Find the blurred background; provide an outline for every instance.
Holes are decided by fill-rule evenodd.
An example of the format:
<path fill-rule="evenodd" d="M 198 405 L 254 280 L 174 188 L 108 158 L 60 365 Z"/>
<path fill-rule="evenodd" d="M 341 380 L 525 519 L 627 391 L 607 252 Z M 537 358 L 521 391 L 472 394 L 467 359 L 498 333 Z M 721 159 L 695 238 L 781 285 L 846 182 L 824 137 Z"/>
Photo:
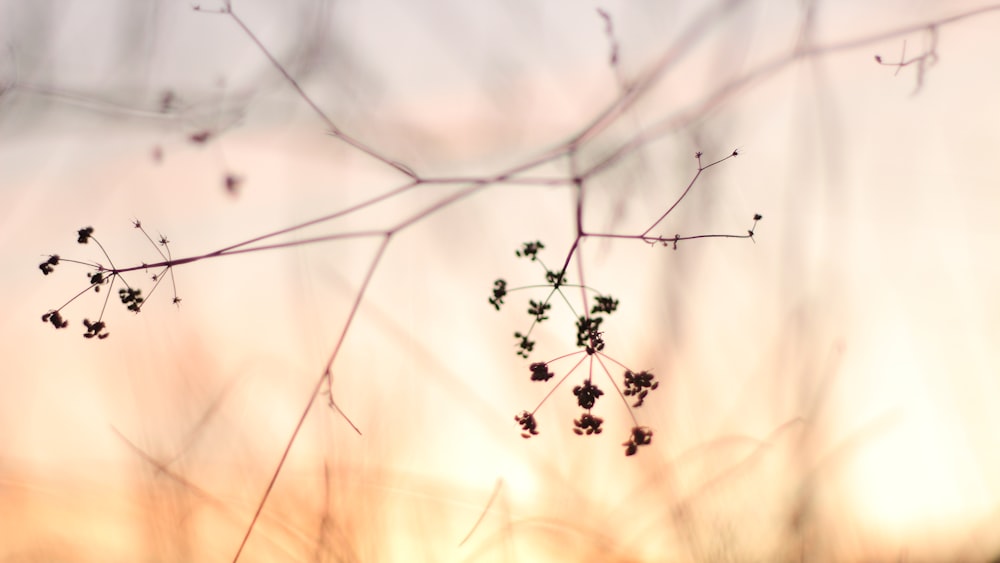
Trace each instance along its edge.
<path fill-rule="evenodd" d="M 211 561 L 232 559 L 333 351 L 333 398 L 361 435 L 319 394 L 306 418 L 240 559 L 246 561 L 989 561 L 1000 555 L 1000 420 L 993 406 L 1000 390 L 1000 262 L 998 254 L 1000 107 L 997 103 L 1000 8 L 974 2 L 898 1 L 507 3 L 235 0 L 231 18 L 218 3 L 0 0 L 0 251 L 4 314 L 0 319 L 0 556 L 7 561 Z M 525 310 L 544 290 L 511 291 L 499 313 L 487 301 L 497 277 L 516 287 L 542 284 L 544 269 L 513 254 L 524 241 L 543 240 L 542 262 L 555 269 L 565 260 L 576 232 L 572 166 L 588 171 L 582 217 L 588 232 L 641 234 L 678 198 L 703 164 L 734 152 L 740 155 L 702 172 L 688 195 L 652 235 L 744 234 L 760 212 L 754 239 L 705 239 L 658 247 L 627 239 L 587 238 L 578 249 L 586 284 L 621 300 L 604 325 L 605 353 L 635 370 L 651 370 L 662 383 L 634 415 L 655 437 L 632 458 L 622 454 L 633 420 L 603 374 L 595 372 L 604 434 L 574 436 L 576 371 L 536 412 L 540 434 L 524 441 L 513 415 L 535 408 L 574 361 L 553 362 L 554 380 L 532 383 L 527 365 L 575 351 L 573 313 L 557 298 L 529 361 L 518 357 L 512 334 L 532 326 Z M 103 315 L 110 338 L 84 340 L 82 320 L 99 318 L 107 291 L 85 293 L 61 310 L 67 331 L 38 320 L 88 287 L 92 269 L 66 259 L 110 265 L 98 246 L 76 244 L 77 230 L 88 225 L 117 268 L 162 260 L 133 220 L 177 257 L 198 256 L 342 210 L 348 213 L 264 241 L 279 244 L 356 231 L 376 234 L 209 259 L 175 267 L 136 316 L 112 296 Z M 520 182 L 491 184 L 460 198 L 468 182 L 430 183 L 395 194 L 410 178 L 342 140 L 276 69 L 254 40 L 259 40 L 337 129 L 424 178 L 489 178 L 564 148 L 636 84 L 649 85 L 580 144 L 574 159 L 556 158 L 524 171 Z M 155 270 L 124 278 L 149 295 Z M 37 268 L 53 253 L 64 260 L 46 277 Z M 338 344 L 362 286 L 367 288 L 342 343 Z M 380 254 L 381 232 L 403 224 Z"/>

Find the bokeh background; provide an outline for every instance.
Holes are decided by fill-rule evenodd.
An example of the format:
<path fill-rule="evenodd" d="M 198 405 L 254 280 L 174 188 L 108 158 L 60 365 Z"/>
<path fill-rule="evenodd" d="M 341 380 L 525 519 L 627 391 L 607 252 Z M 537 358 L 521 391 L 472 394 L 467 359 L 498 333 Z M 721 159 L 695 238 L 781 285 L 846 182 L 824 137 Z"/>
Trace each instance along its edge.
<path fill-rule="evenodd" d="M 709 162 L 738 150 L 740 155 L 706 171 L 657 234 L 743 233 L 761 213 L 754 240 L 714 239 L 656 248 L 634 240 L 587 239 L 580 248 L 587 284 L 622 300 L 605 327 L 606 353 L 663 381 L 635 416 L 656 431 L 652 444 L 627 459 L 621 447 L 632 421 L 611 388 L 597 405 L 607 430 L 585 439 L 573 434 L 575 374 L 537 412 L 541 435 L 523 440 L 513 415 L 536 406 L 551 386 L 533 383 L 510 335 L 528 328 L 528 291 L 511 293 L 501 313 L 486 303 L 495 278 L 516 286 L 540 283 L 539 266 L 513 256 L 522 241 L 543 240 L 546 265 L 560 265 L 573 240 L 574 192 L 566 185 L 495 184 L 424 217 L 391 238 L 333 365 L 333 395 L 360 435 L 320 395 L 308 415 L 240 559 L 247 561 L 988 561 L 1000 555 L 1000 437 L 996 409 L 1000 333 L 998 191 L 1000 12 L 978 2 L 890 1 L 507 3 L 236 0 L 232 9 L 337 127 L 425 177 L 486 178 L 562 146 L 654 67 L 663 75 L 609 127 L 580 148 L 577 164 L 588 168 L 645 131 L 655 132 L 586 183 L 585 225 L 594 232 L 641 233 L 676 199 L 697 171 L 696 150 Z M 85 294 L 64 309 L 68 331 L 38 321 L 86 287 L 88 268 L 64 262 L 48 277 L 36 267 L 49 255 L 105 263 L 96 245 L 76 245 L 76 230 L 90 225 L 117 267 L 155 262 L 159 255 L 131 222 L 139 219 L 152 237 L 167 236 L 173 257 L 200 255 L 349 207 L 404 185 L 404 175 L 336 139 L 237 23 L 214 4 L 2 0 L 0 12 L 0 252 L 4 313 L 0 320 L 0 556 L 9 561 L 184 561 L 232 559 L 342 330 L 381 240 L 363 237 L 199 261 L 174 269 L 179 308 L 164 281 L 138 316 L 112 301 L 104 315 L 111 337 L 101 341 L 81 339 L 82 319 L 100 316 L 104 294 Z M 273 239 L 285 243 L 336 233 L 386 229 L 461 190 L 465 184 L 427 185 L 360 211 Z M 573 316 L 556 301 L 551 320 L 536 329 L 535 361 L 573 351 Z M 570 164 L 563 158 L 527 172 L 532 178 L 566 178 Z M 148 292 L 153 283 L 139 271 L 127 279 Z"/>

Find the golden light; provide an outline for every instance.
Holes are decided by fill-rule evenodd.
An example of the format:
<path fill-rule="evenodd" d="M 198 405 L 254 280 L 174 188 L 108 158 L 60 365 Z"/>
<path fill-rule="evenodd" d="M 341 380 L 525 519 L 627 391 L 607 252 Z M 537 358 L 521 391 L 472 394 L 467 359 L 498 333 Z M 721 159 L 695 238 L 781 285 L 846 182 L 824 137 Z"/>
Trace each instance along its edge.
<path fill-rule="evenodd" d="M 10 8 L 12 50 L 0 64 L 0 254 L 5 289 L 0 437 L 0 558 L 35 560 L 230 560 L 246 537 L 240 560 L 457 561 L 873 561 L 992 560 L 1000 550 L 1000 418 L 998 261 L 997 77 L 989 71 L 1000 8 L 925 5 L 740 2 L 584 6 L 571 2 L 523 7 L 296 2 L 280 8 L 247 0 L 208 7 L 151 3 L 145 15 L 108 3 Z M 574 342 L 579 314 L 606 293 L 622 300 L 599 332 L 608 356 L 592 364 Z M 149 296 L 140 315 L 124 309 L 116 291 L 85 286 L 98 265 L 137 268 L 125 278 Z M 580 385 L 592 365 L 603 432 L 579 437 Z M 639 409 L 620 393 L 624 370 L 650 370 L 659 381 Z M 83 320 L 106 319 L 111 337 L 83 339 Z M 531 411 L 541 433 L 524 440 L 514 416 Z M 499 277 L 512 288 L 499 312 L 487 301 Z M 635 426 L 651 428 L 653 440 L 625 456 Z M 551 360 L 553 381 L 531 381 L 530 363 Z M 526 241 L 545 241 L 537 262 L 514 255 Z M 38 321 L 55 308 L 71 320 L 66 331 Z M 91 225 L 101 246 L 77 244 L 76 230 Z M 548 277 L 566 263 L 569 282 L 556 293 Z M 57 252 L 62 262 L 44 276 L 37 265 Z M 549 320 L 524 314 L 549 298 Z M 578 219 L 588 234 L 574 246 Z"/>

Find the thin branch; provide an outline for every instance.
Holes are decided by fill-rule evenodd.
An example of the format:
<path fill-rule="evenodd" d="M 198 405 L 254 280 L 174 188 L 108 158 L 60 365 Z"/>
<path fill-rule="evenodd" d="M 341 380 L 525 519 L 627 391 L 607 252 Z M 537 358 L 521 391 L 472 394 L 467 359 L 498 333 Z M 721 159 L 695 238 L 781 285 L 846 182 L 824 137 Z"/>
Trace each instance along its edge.
<path fill-rule="evenodd" d="M 418 178 L 417 174 L 408 167 L 387 157 L 341 130 L 332 120 L 313 100 L 303 89 L 295 78 L 288 71 L 273 55 L 270 51 L 227 3 L 225 11 L 262 53 L 281 74 L 298 95 L 317 115 L 324 123 L 328 130 L 329 134 L 338 138 L 360 151 L 414 179 Z"/>
<path fill-rule="evenodd" d="M 385 236 L 371 262 L 353 303 L 347 318 L 343 326 L 339 337 L 322 374 L 317 380 L 302 412 L 296 424 L 255 512 L 236 553 L 233 559 L 234 563 L 239 560 L 241 554 L 257 522 L 291 450 L 320 391 L 324 382 L 328 380 L 332 381 L 332 366 L 339 353 L 376 269 L 380 262 L 391 239 L 390 234 Z M 340 414 L 356 429 L 357 427 L 341 412 Z"/>
<path fill-rule="evenodd" d="M 659 120 L 624 143 L 615 151 L 582 175 L 587 177 L 613 165 L 638 148 L 670 132 L 690 124 L 737 93 L 780 72 L 800 60 L 827 56 L 866 47 L 891 39 L 934 27 L 939 28 L 991 12 L 1000 11 L 1000 4 L 993 4 L 944 18 L 901 27 L 889 31 L 872 34 L 844 41 L 809 47 L 800 47 L 785 55 L 776 57 L 723 84 L 688 108 L 679 110 Z"/>
<path fill-rule="evenodd" d="M 738 155 L 738 151 L 734 150 L 730 155 L 703 166 L 701 164 L 702 153 L 698 152 L 696 155 L 699 165 L 695 174 L 683 192 L 671 206 L 648 228 L 639 237 L 644 237 L 673 211 L 688 194 L 703 171 Z"/>
<path fill-rule="evenodd" d="M 503 482 L 503 478 L 498 478 L 492 493 L 487 502 L 486 505 L 478 518 L 472 527 L 459 544 L 459 547 L 463 546 L 471 537 L 485 518 L 490 508 L 498 496 L 500 492 Z"/>

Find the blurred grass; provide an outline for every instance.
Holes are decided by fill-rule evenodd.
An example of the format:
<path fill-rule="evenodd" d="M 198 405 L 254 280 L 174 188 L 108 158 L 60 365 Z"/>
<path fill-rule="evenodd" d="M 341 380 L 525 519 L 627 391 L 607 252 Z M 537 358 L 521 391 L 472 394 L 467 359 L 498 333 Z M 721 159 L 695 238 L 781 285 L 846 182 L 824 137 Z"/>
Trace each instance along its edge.
<path fill-rule="evenodd" d="M 629 365 L 654 371 L 664 384 L 638 416 L 656 430 L 653 448 L 626 460 L 620 446 L 630 424 L 612 396 L 602 402 L 606 433 L 582 440 L 569 432 L 576 409 L 563 391 L 538 413 L 542 436 L 522 441 L 511 417 L 544 395 L 508 346 L 523 317 L 493 311 L 485 301 L 494 278 L 533 280 L 538 274 L 512 257 L 521 241 L 542 239 L 556 257 L 572 242 L 572 199 L 563 187 L 495 187 L 424 221 L 392 242 L 335 366 L 335 397 L 364 435 L 360 437 L 322 402 L 313 411 L 243 556 L 245 561 L 991 561 L 1000 550 L 995 426 L 997 305 L 995 166 L 996 79 L 987 71 L 995 16 L 940 30 L 940 60 L 913 97 L 914 74 L 873 64 L 874 52 L 890 60 L 902 41 L 803 62 L 639 150 L 589 183 L 588 224 L 612 230 L 646 226 L 691 178 L 695 150 L 743 154 L 706 175 L 664 232 L 727 231 L 762 212 L 755 244 L 695 243 L 677 249 L 590 240 L 582 246 L 589 284 L 622 297 L 622 311 L 609 319 L 607 351 Z M 230 559 L 333 343 L 373 250 L 370 241 L 328 244 L 222 259 L 176 270 L 183 307 L 175 312 L 162 293 L 137 317 L 113 307 L 108 320 L 112 338 L 96 346 L 79 338 L 80 318 L 96 314 L 94 298 L 69 307 L 72 330 L 56 333 L 36 319 L 80 289 L 84 273 L 61 271 L 40 283 L 36 264 L 49 253 L 89 255 L 72 241 L 75 229 L 92 224 L 118 262 L 147 261 L 154 251 L 129 227 L 133 217 L 169 236 L 176 254 L 197 254 L 364 200 L 397 180 L 332 140 L 225 19 L 153 2 L 142 18 L 114 3 L 49 11 L 4 1 L 13 51 L 0 67 L 0 84 L 12 77 L 53 89 L 6 92 L 0 102 L 0 241 L 4 294 L 0 477 L 0 555 L 7 561 L 210 561 Z M 247 21 L 345 126 L 427 174 L 477 174 L 503 167 L 558 144 L 618 94 L 600 21 L 589 6 L 525 7 L 521 13 L 430 10 L 403 26 L 393 7 L 302 2 L 284 11 L 246 1 Z M 629 115 L 580 154 L 596 163 L 623 139 L 788 45 L 801 30 L 803 12 L 753 2 L 715 21 L 703 44 Z M 692 16 L 679 7 L 612 5 L 626 73 L 642 69 Z M 814 39 L 833 40 L 952 13 L 959 5 L 818 4 Z M 432 188 L 330 226 L 332 230 L 386 226 L 452 188 Z M 146 120 L 131 109 L 153 106 L 168 86 L 184 105 L 179 118 Z M 566 352 L 567 336 L 541 331 L 539 358 Z M 237 123 L 204 148 L 186 141 L 192 131 Z M 226 193 L 220 181 L 229 170 L 246 177 L 238 198 Z M 93 41 L 99 30 L 110 38 L 143 37 L 142 49 Z M 459 545 L 482 513 L 498 478 L 501 490 L 468 542 Z M 403 53 L 427 63 L 403 66 Z"/>

